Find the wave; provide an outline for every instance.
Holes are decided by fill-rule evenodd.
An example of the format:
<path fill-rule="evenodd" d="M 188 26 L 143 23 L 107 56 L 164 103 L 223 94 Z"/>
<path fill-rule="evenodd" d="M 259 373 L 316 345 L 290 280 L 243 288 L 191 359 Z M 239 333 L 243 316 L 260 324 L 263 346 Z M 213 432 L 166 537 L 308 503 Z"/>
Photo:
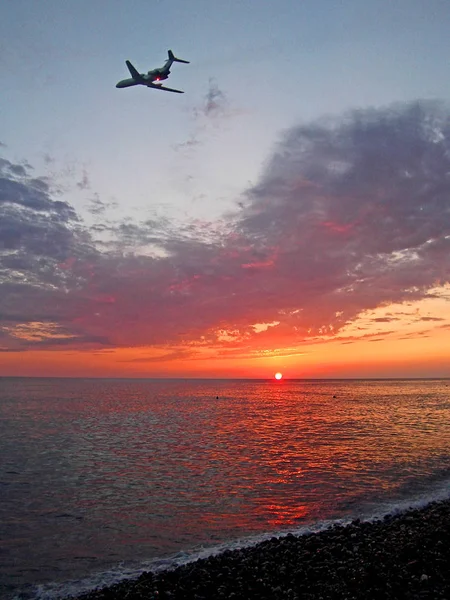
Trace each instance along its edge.
<path fill-rule="evenodd" d="M 388 515 L 399 515 L 411 509 L 420 509 L 436 501 L 450 500 L 450 477 L 447 476 L 434 486 L 432 490 L 376 504 L 360 506 L 342 517 L 334 519 L 322 520 L 299 527 L 277 531 L 236 539 L 215 545 L 207 546 L 202 545 L 164 557 L 159 557 L 137 563 L 121 563 L 112 569 L 92 574 L 86 577 L 64 582 L 54 582 L 35 586 L 31 589 L 22 589 L 18 595 L 12 596 L 12 600 L 57 600 L 71 596 L 76 597 L 93 590 L 114 585 L 127 579 L 137 579 L 144 571 L 156 573 L 166 570 L 171 570 L 183 565 L 226 552 L 254 546 L 260 543 L 273 538 L 280 538 L 290 534 L 298 536 L 321 532 L 336 525 L 347 525 L 356 519 L 365 522 L 371 522 L 382 519 Z"/>

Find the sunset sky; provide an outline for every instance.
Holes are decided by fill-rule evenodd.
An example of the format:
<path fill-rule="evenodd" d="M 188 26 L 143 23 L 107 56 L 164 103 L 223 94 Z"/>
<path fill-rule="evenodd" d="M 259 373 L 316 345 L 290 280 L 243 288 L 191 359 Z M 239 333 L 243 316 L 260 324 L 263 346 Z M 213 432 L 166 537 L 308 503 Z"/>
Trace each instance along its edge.
<path fill-rule="evenodd" d="M 285 377 L 450 377 L 450 3 L 446 0 L 228 0 L 222 3 L 203 0 L 77 0 L 15 0 L 2 3 L 0 16 L 0 375 L 119 377 L 270 377 L 279 370 Z M 129 59 L 141 73 L 163 64 L 169 48 L 191 64 L 174 64 L 167 85 L 186 91 L 184 96 L 139 88 L 115 89 L 116 82 L 129 76 L 124 60 Z"/>

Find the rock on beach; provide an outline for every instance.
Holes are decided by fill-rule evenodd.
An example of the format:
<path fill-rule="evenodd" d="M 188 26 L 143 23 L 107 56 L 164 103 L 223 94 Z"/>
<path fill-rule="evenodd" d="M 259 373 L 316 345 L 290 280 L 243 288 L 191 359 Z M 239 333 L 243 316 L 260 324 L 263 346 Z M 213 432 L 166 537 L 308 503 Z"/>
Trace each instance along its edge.
<path fill-rule="evenodd" d="M 146 571 L 137 580 L 127 580 L 111 587 L 93 591 L 80 596 L 79 600 L 258 600 L 399 599 L 450 599 L 450 500 L 431 503 L 423 509 L 412 509 L 398 516 L 389 515 L 372 523 L 356 521 L 346 526 L 334 526 L 326 531 L 297 537 L 291 534 L 266 541 L 252 547 L 230 551 L 155 574 Z"/>

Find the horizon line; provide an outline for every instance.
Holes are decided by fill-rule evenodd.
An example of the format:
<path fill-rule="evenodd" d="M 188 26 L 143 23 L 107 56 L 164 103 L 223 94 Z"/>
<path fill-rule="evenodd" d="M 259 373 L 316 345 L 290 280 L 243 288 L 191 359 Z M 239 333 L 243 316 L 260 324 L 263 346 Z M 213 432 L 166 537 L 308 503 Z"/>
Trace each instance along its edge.
<path fill-rule="evenodd" d="M 174 377 L 138 377 L 116 376 L 71 376 L 23 375 L 0 375 L 0 380 L 5 379 L 64 379 L 117 380 L 152 380 L 161 381 L 174 380 L 193 381 L 197 380 L 226 381 L 275 381 L 280 384 L 284 381 L 346 381 L 371 380 L 375 381 L 386 380 L 450 380 L 450 376 L 433 376 L 411 377 L 401 376 L 381 377 L 294 377 L 292 378 L 284 377 L 278 381 L 273 377 L 186 377 L 182 376 Z"/>

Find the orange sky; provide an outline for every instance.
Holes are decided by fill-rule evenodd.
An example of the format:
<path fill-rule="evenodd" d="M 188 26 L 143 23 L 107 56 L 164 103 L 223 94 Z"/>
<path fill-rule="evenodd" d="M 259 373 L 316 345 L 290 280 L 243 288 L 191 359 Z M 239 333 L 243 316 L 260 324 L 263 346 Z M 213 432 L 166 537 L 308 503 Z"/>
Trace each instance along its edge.
<path fill-rule="evenodd" d="M 196 349 L 196 354 L 184 357 L 183 352 L 189 352 L 192 347 L 165 348 L 159 347 L 120 348 L 91 351 L 64 350 L 11 352 L 0 354 L 1 373 L 5 376 L 119 377 L 173 377 L 270 378 L 279 370 L 285 378 L 450 377 L 450 303 L 446 297 L 405 306 L 401 305 L 391 306 L 364 314 L 338 335 L 295 347 L 279 346 L 264 350 L 247 348 L 230 340 L 218 347 L 203 346 Z M 386 313 L 399 321 L 384 322 Z M 277 326 L 266 330 L 271 331 L 275 343 Z"/>

